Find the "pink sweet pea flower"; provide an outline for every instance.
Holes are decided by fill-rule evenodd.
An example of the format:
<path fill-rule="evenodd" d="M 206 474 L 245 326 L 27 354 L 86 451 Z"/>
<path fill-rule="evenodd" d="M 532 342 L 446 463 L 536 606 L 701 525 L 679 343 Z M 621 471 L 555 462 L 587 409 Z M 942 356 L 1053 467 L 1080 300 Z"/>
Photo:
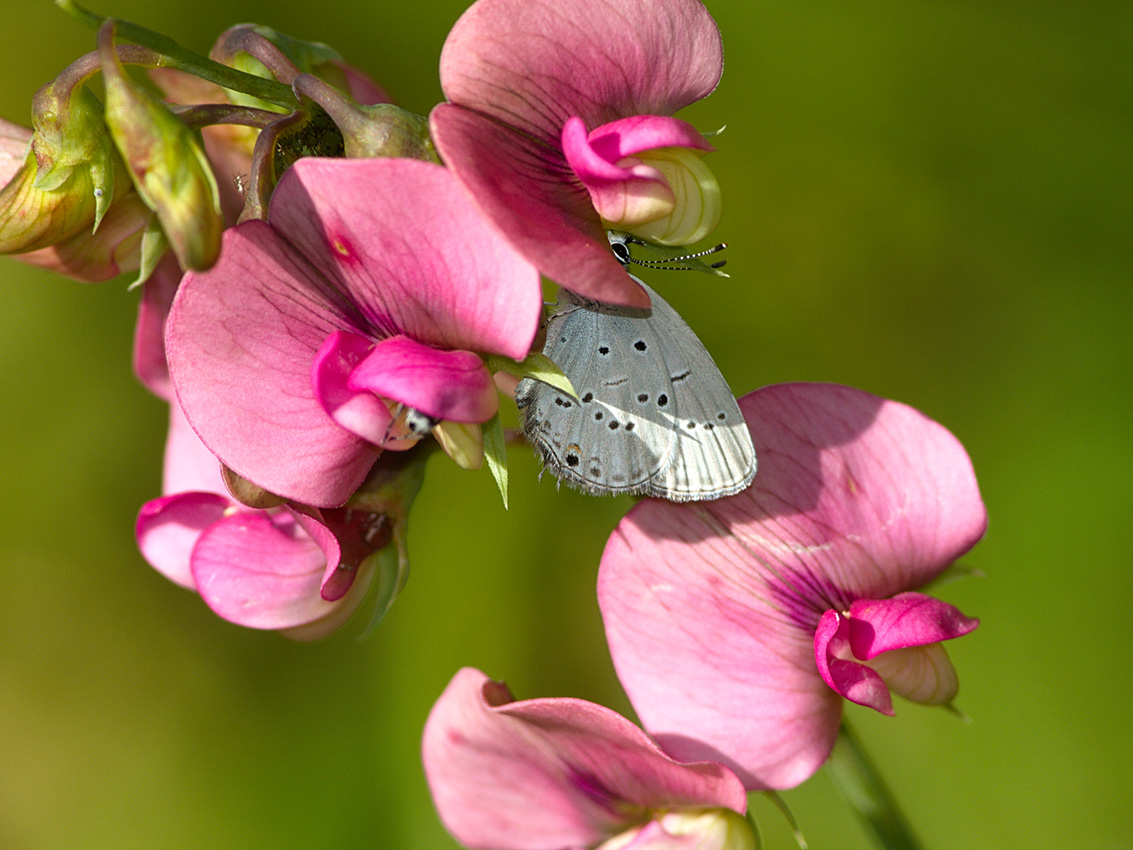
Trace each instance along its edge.
<path fill-rule="evenodd" d="M 445 169 L 429 163 L 400 159 L 300 160 L 282 177 L 272 197 L 268 221 L 250 220 L 226 231 L 221 259 L 210 271 L 185 275 L 166 324 L 167 353 L 175 391 L 188 419 L 206 446 L 237 474 L 274 494 L 309 505 L 331 507 L 343 504 L 361 483 L 383 448 L 401 448 L 395 413 L 408 408 L 435 420 L 482 424 L 494 415 L 499 399 L 481 352 L 521 359 L 527 355 L 540 319 L 542 299 L 537 272 L 480 215 Z"/>
<path fill-rule="evenodd" d="M 232 500 L 226 493 L 217 459 L 202 445 L 174 404 L 166 448 L 163 491 L 168 494 L 143 505 L 135 528 L 140 551 L 153 567 L 176 583 L 198 592 L 218 616 L 250 628 L 283 630 L 294 638 L 311 639 L 323 636 L 345 622 L 365 596 L 374 574 L 366 556 L 390 540 L 370 533 L 381 519 L 371 513 L 336 511 L 304 513 L 285 506 L 266 511 L 249 508 Z"/>
<path fill-rule="evenodd" d="M 922 703 L 948 703 L 956 693 L 956 675 L 940 642 L 970 632 L 978 624 L 949 605 L 916 592 L 970 549 L 985 532 L 986 516 L 971 464 L 962 446 L 947 430 L 909 407 L 838 385 L 790 384 L 762 388 L 739 401 L 761 464 L 753 487 L 734 497 L 690 506 L 649 499 L 627 514 L 607 543 L 599 573 L 599 600 L 615 668 L 646 728 L 675 758 L 716 758 L 734 769 L 750 789 L 793 787 L 811 775 L 828 757 L 839 725 L 843 696 L 891 715 L 890 690 Z"/>
<path fill-rule="evenodd" d="M 611 226 L 663 244 L 690 244 L 708 233 L 719 218 L 719 187 L 699 158 L 713 147 L 691 125 L 669 116 L 714 91 L 722 72 L 722 42 L 714 21 L 698 0 L 626 0 L 617 4 L 581 0 L 477 0 L 455 24 L 442 50 L 440 76 L 447 101 L 434 109 L 429 122 L 439 153 L 484 211 L 539 269 L 562 286 L 591 298 L 617 304 L 648 307 L 648 297 L 626 274 L 610 251 L 605 229 Z"/>
<path fill-rule="evenodd" d="M 610 709 L 578 699 L 551 698 L 515 701 L 505 684 L 490 680 L 479 670 L 466 668 L 457 673 L 431 711 L 423 736 L 423 759 L 428 783 L 442 821 L 457 840 L 470 847 L 497 850 L 554 850 L 591 847 L 629 847 L 653 850 L 755 850 L 754 834 L 743 816 L 747 797 L 739 779 L 719 763 L 680 763 L 663 754 L 641 729 Z"/>

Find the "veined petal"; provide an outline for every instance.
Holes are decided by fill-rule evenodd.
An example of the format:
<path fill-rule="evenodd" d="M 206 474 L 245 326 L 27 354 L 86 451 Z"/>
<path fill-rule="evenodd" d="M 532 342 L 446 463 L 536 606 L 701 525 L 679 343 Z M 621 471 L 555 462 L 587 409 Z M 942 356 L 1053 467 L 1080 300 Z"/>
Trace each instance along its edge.
<path fill-rule="evenodd" d="M 498 410 L 498 396 L 491 374 L 479 356 L 467 351 L 443 351 L 420 344 L 404 336 L 395 336 L 377 343 L 365 358 L 351 373 L 349 383 L 352 390 L 367 390 L 378 396 L 401 402 L 433 418 L 468 423 L 486 422 Z"/>
<path fill-rule="evenodd" d="M 192 571 L 197 588 L 205 602 L 220 616 L 238 624 L 254 628 L 273 629 L 289 628 L 317 620 L 332 612 L 334 603 L 322 599 L 320 592 L 326 561 L 322 548 L 299 526 L 292 514 L 285 511 L 272 514 L 264 511 L 240 510 L 209 526 L 202 534 L 193 552 Z"/>
<path fill-rule="evenodd" d="M 504 684 L 488 680 L 481 672 L 466 667 L 456 675 L 429 715 L 423 739 L 423 761 L 436 807 L 447 828 L 466 846 L 499 850 L 530 850 L 590 846 L 644 818 L 648 809 L 672 806 L 725 806 L 742 813 L 747 803 L 739 781 L 717 763 L 681 764 L 665 756 L 639 728 L 609 709 L 577 699 L 540 699 L 515 702 Z"/>
<path fill-rule="evenodd" d="M 460 17 L 447 38 L 441 54 L 440 77 L 446 99 L 502 121 L 554 145 L 567 118 L 578 115 L 591 128 L 628 115 L 669 115 L 709 94 L 720 80 L 723 64 L 721 38 L 714 21 L 699 0 L 482 0 L 478 0 Z"/>
<path fill-rule="evenodd" d="M 330 333 L 362 323 L 356 309 L 271 228 L 261 221 L 249 221 L 225 231 L 222 258 L 209 272 L 186 274 L 175 299 L 167 325 L 167 353 L 176 393 L 190 423 L 207 447 L 239 475 L 270 491 L 306 504 L 330 506 L 342 504 L 363 481 L 379 450 L 333 422 L 314 395 L 310 368 L 320 346 Z"/>
<path fill-rule="evenodd" d="M 452 104 L 440 104 L 431 113 L 430 126 L 434 142 L 475 203 L 500 231 L 549 278 L 585 297 L 616 305 L 649 307 L 649 299 L 643 289 L 634 282 L 611 253 L 605 229 L 587 191 L 570 170 L 557 143 L 551 147 L 490 118 Z"/>
<path fill-rule="evenodd" d="M 846 611 L 854 599 L 881 599 L 925 584 L 971 547 L 985 531 L 986 517 L 969 459 L 957 439 L 914 409 L 851 388 L 818 384 L 789 384 L 763 388 L 740 401 L 761 464 L 753 486 L 737 496 L 691 506 L 651 500 L 639 503 L 619 525 L 607 545 L 599 575 L 599 600 L 616 672 L 647 729 L 674 757 L 720 759 L 738 772 L 749 788 L 789 788 L 807 778 L 825 760 L 836 734 L 841 702 L 815 669 L 814 635 L 824 610 Z"/>
<path fill-rule="evenodd" d="M 149 501 L 140 510 L 135 529 L 139 549 L 149 564 L 168 578 L 184 587 L 196 589 L 191 570 L 191 558 L 194 547 L 204 530 L 221 519 L 232 504 L 228 498 L 220 494 L 203 492 L 183 492 Z"/>
<path fill-rule="evenodd" d="M 333 159 L 305 158 L 284 174 L 272 197 L 268 222 L 303 254 L 317 274 L 335 288 L 337 297 L 355 305 L 362 324 L 354 329 L 377 340 L 400 333 L 440 348 L 490 352 L 521 360 L 527 354 L 541 318 L 542 295 L 537 272 L 479 213 L 448 170 L 431 163 L 402 159 Z"/>

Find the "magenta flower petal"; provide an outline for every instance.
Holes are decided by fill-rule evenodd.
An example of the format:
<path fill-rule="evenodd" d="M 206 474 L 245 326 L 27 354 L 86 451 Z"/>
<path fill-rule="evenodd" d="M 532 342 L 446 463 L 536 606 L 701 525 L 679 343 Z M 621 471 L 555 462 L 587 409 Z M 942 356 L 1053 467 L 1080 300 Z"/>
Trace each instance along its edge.
<path fill-rule="evenodd" d="M 608 541 L 599 576 L 599 599 L 616 670 L 646 728 L 674 757 L 720 759 L 737 771 L 750 788 L 790 788 L 813 773 L 830 752 L 840 716 L 840 699 L 815 668 L 815 639 L 824 611 L 849 612 L 854 601 L 884 599 L 924 585 L 970 548 L 986 530 L 986 516 L 968 456 L 952 434 L 913 409 L 845 386 L 794 384 L 764 388 L 740 400 L 761 464 L 754 486 L 738 496 L 689 507 L 649 499 L 634 508 Z"/>
<path fill-rule="evenodd" d="M 226 232 L 221 260 L 209 271 L 185 276 L 168 321 L 168 357 L 178 398 L 202 441 L 232 470 L 265 489 L 303 503 L 321 506 L 341 505 L 361 483 L 379 452 L 373 444 L 337 424 L 316 395 L 310 376 L 321 346 L 330 334 L 340 330 L 376 341 L 400 334 L 435 348 L 490 352 L 521 359 L 527 353 L 539 321 L 542 301 L 537 272 L 486 223 L 443 167 L 407 160 L 331 160 L 303 159 L 283 176 L 272 198 L 268 224 L 251 220 Z"/>
<path fill-rule="evenodd" d="M 351 387 L 351 377 L 355 369 L 368 355 L 374 344 L 369 338 L 351 332 L 337 331 L 330 335 L 316 353 L 312 367 L 311 378 L 314 391 L 325 412 L 341 427 L 380 447 L 388 435 L 393 418 L 386 404 L 371 392 Z"/>
<path fill-rule="evenodd" d="M 198 591 L 206 602 L 219 616 L 244 626 L 265 629 L 280 629 L 306 624 L 332 613 L 335 606 L 321 597 L 320 589 L 327 563 L 323 550 L 302 528 L 291 513 L 241 510 L 211 524 L 202 534 L 193 552 L 192 571 Z"/>
<path fill-rule="evenodd" d="M 187 492 L 162 497 L 145 503 L 140 510 L 135 529 L 139 549 L 148 563 L 172 581 L 190 589 L 196 589 L 191 567 L 193 549 L 204 530 L 221 519 L 232 503 L 228 498 L 215 493 Z"/>
<path fill-rule="evenodd" d="M 590 131 L 588 135 L 589 144 L 597 154 L 610 162 L 659 148 L 674 147 L 686 147 L 707 152 L 715 150 L 697 129 L 687 122 L 672 117 L 652 115 L 636 115 L 603 125 Z M 576 117 L 567 122 L 568 127 L 573 121 L 582 124 Z"/>
<path fill-rule="evenodd" d="M 888 687 L 877 672 L 865 665 L 838 656 L 849 653 L 849 621 L 834 611 L 828 610 L 822 616 L 815 634 L 815 660 L 818 671 L 827 685 L 837 693 L 853 702 L 873 708 L 886 715 L 893 715 L 892 699 Z"/>
<path fill-rule="evenodd" d="M 979 624 L 978 619 L 966 617 L 954 606 L 921 593 L 903 593 L 886 600 L 858 599 L 851 603 L 848 638 L 850 648 L 856 658 L 868 660 L 890 650 L 926 645 L 962 636 L 974 630 Z"/>
<path fill-rule="evenodd" d="M 723 64 L 722 44 L 716 24 L 699 0 L 627 0 L 614 4 L 590 0 L 479 0 L 464 13 L 451 30 L 441 54 L 440 77 L 446 99 L 508 124 L 554 145 L 567 118 L 577 115 L 591 129 L 628 115 L 669 115 L 709 94 L 719 82 Z"/>
<path fill-rule="evenodd" d="M 564 159 L 560 168 L 547 168 L 548 159 L 563 159 L 560 151 L 551 152 L 540 142 L 470 110 L 451 104 L 440 104 L 430 114 L 430 128 L 435 142 L 450 166 L 459 169 L 460 180 L 484 212 L 545 275 L 559 282 L 569 281 L 570 289 L 588 298 L 625 306 L 649 307 L 649 300 L 643 289 L 627 275 L 610 250 L 606 232 L 586 190 L 571 173 Z"/>
<path fill-rule="evenodd" d="M 470 847 L 500 850 L 551 850 L 592 845 L 646 819 L 650 809 L 674 806 L 727 807 L 742 814 L 747 803 L 739 780 L 717 763 L 681 764 L 665 756 L 639 728 L 609 709 L 579 699 L 538 699 L 515 702 L 504 684 L 490 681 L 483 673 L 466 667 L 456 675 L 431 712 L 424 731 L 423 760 L 433 799 L 444 823 L 457 839 Z"/>
<path fill-rule="evenodd" d="M 498 395 L 491 374 L 479 356 L 467 351 L 443 351 L 420 344 L 405 336 L 396 336 L 379 342 L 351 374 L 350 387 L 356 390 L 368 390 L 376 395 L 398 401 L 433 418 L 470 423 L 481 423 L 491 418 L 498 408 Z"/>

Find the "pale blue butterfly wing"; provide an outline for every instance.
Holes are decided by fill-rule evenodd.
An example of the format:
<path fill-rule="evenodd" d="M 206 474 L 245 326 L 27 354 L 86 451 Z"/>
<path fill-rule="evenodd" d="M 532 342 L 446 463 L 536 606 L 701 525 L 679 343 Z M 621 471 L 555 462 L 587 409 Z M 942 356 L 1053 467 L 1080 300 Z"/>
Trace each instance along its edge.
<path fill-rule="evenodd" d="M 682 501 L 720 498 L 744 490 L 755 476 L 756 461 L 750 435 L 731 391 L 706 350 L 684 320 L 657 293 L 642 283 L 652 300 L 652 311 L 602 305 L 560 289 L 560 302 L 548 322 L 545 354 L 558 364 L 579 394 L 576 400 L 546 384 L 529 379 L 520 382 L 516 395 L 525 434 L 541 453 L 545 467 L 567 484 L 592 494 L 634 493 Z"/>

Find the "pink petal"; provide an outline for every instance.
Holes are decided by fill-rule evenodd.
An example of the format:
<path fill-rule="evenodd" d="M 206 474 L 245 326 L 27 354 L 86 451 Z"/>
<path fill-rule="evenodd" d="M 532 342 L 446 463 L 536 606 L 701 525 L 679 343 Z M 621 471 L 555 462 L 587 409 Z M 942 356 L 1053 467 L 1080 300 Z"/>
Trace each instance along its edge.
<path fill-rule="evenodd" d="M 884 652 L 896 649 L 926 645 L 962 636 L 974 630 L 979 624 L 978 619 L 966 617 L 954 606 L 924 594 L 910 592 L 899 594 L 889 599 L 857 599 L 850 605 L 849 636 L 850 649 L 857 658 L 869 660 Z"/>
<path fill-rule="evenodd" d="M 338 426 L 325 412 L 313 392 L 310 371 L 316 353 L 327 335 L 360 319 L 349 306 L 292 247 L 264 222 L 250 221 L 225 231 L 221 260 L 208 272 L 186 274 L 172 308 L 167 326 L 167 352 L 177 396 L 189 420 L 204 443 L 235 472 L 271 492 L 311 505 L 340 505 L 360 485 L 378 453 L 377 448 Z"/>
<path fill-rule="evenodd" d="M 184 587 L 196 589 L 191 570 L 191 557 L 195 546 L 202 533 L 214 523 L 221 519 L 232 503 L 227 497 L 215 493 L 186 492 L 151 500 L 141 507 L 136 525 L 136 535 L 139 549 L 149 564 L 168 578 Z"/>
<path fill-rule="evenodd" d="M 431 113 L 430 126 L 434 142 L 480 209 L 537 268 L 556 282 L 585 297 L 613 304 L 648 308 L 649 297 L 614 258 L 602 223 L 585 188 L 575 178 L 557 146 L 552 148 L 482 115 L 452 104 L 440 104 Z"/>
<path fill-rule="evenodd" d="M 324 410 L 338 425 L 373 444 L 380 446 L 388 436 L 393 418 L 386 404 L 371 392 L 358 390 L 350 385 L 351 376 L 355 368 L 367 357 L 374 345 L 373 340 L 354 333 L 337 331 L 329 336 L 317 352 L 312 366 L 311 377 L 314 392 Z"/>
<path fill-rule="evenodd" d="M 562 142 L 564 154 L 571 169 L 587 189 L 596 210 L 605 221 L 621 223 L 631 219 L 637 224 L 654 220 L 670 213 L 675 203 L 675 197 L 665 177 L 658 169 L 635 160 L 619 163 L 620 158 L 611 150 L 611 158 L 606 158 L 587 138 L 586 129 L 580 119 L 571 118 L 563 129 Z"/>
<path fill-rule="evenodd" d="M 636 115 L 612 122 L 593 129 L 588 135 L 589 144 L 598 155 L 610 162 L 660 148 L 681 147 L 712 152 L 713 147 L 694 126 L 682 120 L 666 116 L 646 115 Z M 568 126 L 579 119 L 573 118 L 567 121 Z"/>
<path fill-rule="evenodd" d="M 165 351 L 165 324 L 182 275 L 181 271 L 172 252 L 168 252 L 143 287 L 134 334 L 133 361 L 134 372 L 143 385 L 158 397 L 166 401 L 172 401 L 173 393 Z"/>
<path fill-rule="evenodd" d="M 162 492 L 166 494 L 189 492 L 213 493 L 222 495 L 229 501 L 228 492 L 223 480 L 220 462 L 202 443 L 190 426 L 178 404 L 174 401 L 170 406 L 170 424 L 165 447 Z"/>
<path fill-rule="evenodd" d="M 400 333 L 440 348 L 488 352 L 519 359 L 526 357 L 541 317 L 542 295 L 537 272 L 486 222 L 446 169 L 430 163 L 401 159 L 331 159 L 305 158 L 288 171 L 273 194 L 269 215 L 270 224 L 302 252 L 321 276 L 360 310 L 355 330 L 377 339 Z"/>
<path fill-rule="evenodd" d="M 664 755 L 639 728 L 609 709 L 577 699 L 540 699 L 515 702 L 504 684 L 491 681 L 481 672 L 466 667 L 456 675 L 429 715 L 423 739 L 423 761 L 434 801 L 443 822 L 458 840 L 471 847 L 501 850 L 554 850 L 558 848 L 589 846 L 645 818 L 648 809 L 665 806 L 725 806 L 742 813 L 747 803 L 739 781 L 718 764 L 678 764 Z"/>
<path fill-rule="evenodd" d="M 814 650 L 816 666 L 825 683 L 837 693 L 853 702 L 873 708 L 886 715 L 893 715 L 892 700 L 887 686 L 879 674 L 867 666 L 839 656 L 848 653 L 850 622 L 831 609 L 823 614 L 815 635 Z"/>
<path fill-rule="evenodd" d="M 400 402 L 433 418 L 468 423 L 481 423 L 491 418 L 498 408 L 498 395 L 490 373 L 481 358 L 467 351 L 443 351 L 422 345 L 404 336 L 396 336 L 379 342 L 351 374 L 349 384 L 353 390 L 366 390 L 378 396 Z"/>
<path fill-rule="evenodd" d="M 556 143 L 563 125 L 569 116 L 580 116 L 588 127 L 596 127 L 622 117 L 642 114 L 669 115 L 709 94 L 718 83 L 723 67 L 721 39 L 715 23 L 699 0 L 625 0 L 616 4 L 592 0 L 477 0 L 454 25 L 441 52 L 440 79 L 447 100 L 507 123 L 546 142 Z"/>
<path fill-rule="evenodd" d="M 343 74 L 347 82 L 348 92 L 353 99 L 360 104 L 369 105 L 394 102 L 388 93 L 365 73 L 354 66 L 340 60 L 332 60 L 332 64 L 336 66 Z"/>
<path fill-rule="evenodd" d="M 737 770 L 749 788 L 790 788 L 813 773 L 830 752 L 840 715 L 840 702 L 815 669 L 813 638 L 824 610 L 845 611 L 856 598 L 879 599 L 924 585 L 976 543 L 987 522 L 969 459 L 958 441 L 942 427 L 911 408 L 851 388 L 817 384 L 790 384 L 764 388 L 740 400 L 761 465 L 752 488 L 735 497 L 691 506 L 658 501 L 643 501 L 623 520 L 606 546 L 599 577 L 599 600 L 617 673 L 648 730 L 677 758 L 717 758 Z"/>
<path fill-rule="evenodd" d="M 240 510 L 213 524 L 203 532 L 193 552 L 192 571 L 200 595 L 219 616 L 241 625 L 264 629 L 288 628 L 316 621 L 332 612 L 335 603 L 325 601 L 319 593 L 327 560 L 321 548 L 286 511 L 270 514 L 264 511 Z"/>

